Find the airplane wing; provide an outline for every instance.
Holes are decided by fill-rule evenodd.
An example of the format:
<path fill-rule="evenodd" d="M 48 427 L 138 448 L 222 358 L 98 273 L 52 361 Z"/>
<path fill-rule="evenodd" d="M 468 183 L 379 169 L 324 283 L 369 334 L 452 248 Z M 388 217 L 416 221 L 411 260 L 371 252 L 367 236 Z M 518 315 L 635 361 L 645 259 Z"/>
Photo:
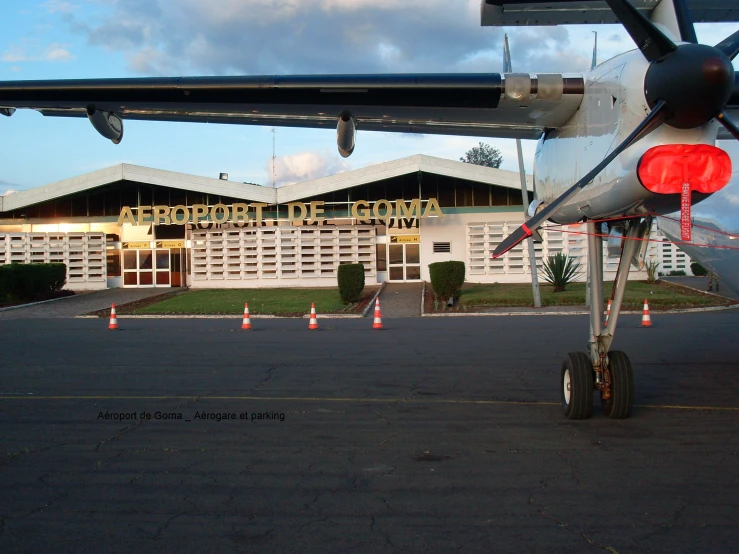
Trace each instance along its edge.
<path fill-rule="evenodd" d="M 618 19 L 604 0 L 481 0 L 481 20 L 483 26 L 521 26 L 620 23 Z M 687 0 L 693 23 L 735 21 L 739 20 L 739 4 L 734 0 Z M 648 18 L 661 0 L 630 0 L 630 3 Z"/>
<path fill-rule="evenodd" d="M 277 126 L 336 128 L 339 115 L 350 114 L 358 130 L 367 130 L 512 138 L 535 139 L 548 129 L 562 125 L 576 112 L 582 99 L 584 84 L 582 75 L 540 74 L 422 74 L 202 77 L 28 81 L 0 81 L 0 114 L 11 115 L 18 108 L 34 109 L 48 116 L 89 117 L 96 113 L 115 114 L 119 119 L 225 123 Z"/>

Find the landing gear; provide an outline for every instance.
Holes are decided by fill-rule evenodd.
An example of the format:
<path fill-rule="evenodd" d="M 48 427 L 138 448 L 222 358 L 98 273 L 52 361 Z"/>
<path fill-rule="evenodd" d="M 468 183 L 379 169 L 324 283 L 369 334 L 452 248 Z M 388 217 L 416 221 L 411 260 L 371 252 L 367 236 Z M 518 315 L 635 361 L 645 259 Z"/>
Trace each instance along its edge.
<path fill-rule="evenodd" d="M 566 416 L 570 419 L 586 419 L 592 415 L 594 386 L 593 379 L 594 374 L 592 364 L 588 355 L 583 352 L 570 352 L 564 359 L 561 371 L 562 395 L 562 405 Z"/>
<path fill-rule="evenodd" d="M 603 249 L 602 238 L 598 236 L 594 222 L 588 222 L 588 253 L 590 324 L 589 354 L 578 352 L 568 353 L 563 362 L 561 376 L 563 410 L 568 419 L 586 419 L 592 414 L 593 391 L 599 391 L 604 415 L 617 419 L 628 418 L 632 411 L 634 402 L 634 383 L 632 366 L 626 354 L 620 351 L 609 351 L 619 316 L 631 261 L 639 265 L 643 262 L 643 249 L 639 250 L 639 245 L 644 243 L 641 239 L 648 237 L 651 227 L 651 217 L 624 221 L 626 232 L 622 245 L 619 265 L 613 289 L 611 311 L 606 323 L 603 323 Z"/>

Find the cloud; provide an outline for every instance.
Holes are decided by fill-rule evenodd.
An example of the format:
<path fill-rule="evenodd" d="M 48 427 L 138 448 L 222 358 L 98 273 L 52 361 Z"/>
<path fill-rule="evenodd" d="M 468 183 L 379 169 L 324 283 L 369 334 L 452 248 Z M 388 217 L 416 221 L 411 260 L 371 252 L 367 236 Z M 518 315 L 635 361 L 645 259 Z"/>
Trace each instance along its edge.
<path fill-rule="evenodd" d="M 70 2 L 63 0 L 49 0 L 43 5 L 49 13 L 53 14 L 56 13 L 70 13 L 74 11 L 79 9 L 79 6 Z"/>
<path fill-rule="evenodd" d="M 17 192 L 21 188 L 19 185 L 2 180 L 0 180 L 0 191 L 5 191 L 0 193 L 0 196 L 7 196 Z"/>
<path fill-rule="evenodd" d="M 19 44 L 11 45 L 0 57 L 0 61 L 8 63 L 49 62 L 68 62 L 76 58 L 68 49 L 69 45 L 58 43 L 52 43 L 44 48 L 31 44 Z"/>
<path fill-rule="evenodd" d="M 42 58 L 43 61 L 58 62 L 64 62 L 69 61 L 75 59 L 75 56 L 72 55 L 66 47 L 66 45 L 55 43 L 48 47 Z"/>
<path fill-rule="evenodd" d="M 500 30 L 479 27 L 479 2 L 470 0 L 462 5 L 439 0 L 401 2 L 358 0 L 347 2 L 331 0 L 213 0 L 207 4 L 199 0 L 182 0 L 176 3 L 163 0 L 117 0 L 100 19 L 86 20 L 81 12 L 72 18 L 73 27 L 84 32 L 90 44 L 122 52 L 128 58 L 130 71 L 145 74 L 180 68 L 183 73 L 211 74 L 340 73 L 450 71 L 466 70 L 471 53 L 486 51 L 502 37 Z M 156 53 L 156 64 L 144 63 L 150 53 Z"/>
<path fill-rule="evenodd" d="M 325 152 L 305 151 L 292 155 L 288 155 L 276 158 L 274 163 L 275 183 L 277 187 L 312 180 L 350 170 L 349 164 L 343 160 L 338 160 L 335 155 Z M 272 169 L 272 159 L 265 164 L 271 183 Z"/>
<path fill-rule="evenodd" d="M 177 0 L 87 0 L 96 4 L 95 17 L 81 10 L 67 16 L 73 31 L 82 33 L 92 45 L 123 53 L 132 73 L 144 75 L 182 74 L 187 75 L 436 72 L 496 72 L 502 70 L 502 46 L 504 29 L 480 26 L 479 0 L 450 1 L 446 0 L 253 0 Z M 576 72 L 590 67 L 593 38 L 588 27 L 508 27 L 515 71 L 529 72 Z M 606 40 L 601 41 L 599 59 L 604 59 L 619 49 L 630 48 L 631 44 L 619 26 L 609 25 L 599 28 Z"/>

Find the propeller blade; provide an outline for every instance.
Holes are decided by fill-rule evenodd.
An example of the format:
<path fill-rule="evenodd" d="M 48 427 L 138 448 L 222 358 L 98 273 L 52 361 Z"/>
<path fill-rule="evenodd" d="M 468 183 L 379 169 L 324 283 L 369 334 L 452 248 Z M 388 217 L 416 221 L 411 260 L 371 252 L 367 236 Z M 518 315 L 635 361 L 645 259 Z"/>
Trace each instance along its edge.
<path fill-rule="evenodd" d="M 677 50 L 677 46 L 652 23 L 626 0 L 605 0 L 623 26 L 647 60 L 651 62 L 660 59 Z"/>
<path fill-rule="evenodd" d="M 726 113 L 722 111 L 717 117 L 719 121 L 735 139 L 739 140 L 739 127 L 733 122 L 728 118 Z"/>
<path fill-rule="evenodd" d="M 694 27 L 694 23 L 690 11 L 687 0 L 673 0 L 673 6 L 674 8 L 681 40 L 690 43 L 697 44 L 698 42 Z"/>
<path fill-rule="evenodd" d="M 531 235 L 548 219 L 573 197 L 580 190 L 588 184 L 617 156 L 628 147 L 653 131 L 663 123 L 667 115 L 664 101 L 659 101 L 647 116 L 622 143 L 621 143 L 592 170 L 545 208 L 532 217 L 524 224 L 502 241 L 494 251 L 492 257 L 496 259 Z"/>
<path fill-rule="evenodd" d="M 721 50 L 732 61 L 739 53 L 739 31 L 737 31 L 716 45 L 715 48 Z"/>

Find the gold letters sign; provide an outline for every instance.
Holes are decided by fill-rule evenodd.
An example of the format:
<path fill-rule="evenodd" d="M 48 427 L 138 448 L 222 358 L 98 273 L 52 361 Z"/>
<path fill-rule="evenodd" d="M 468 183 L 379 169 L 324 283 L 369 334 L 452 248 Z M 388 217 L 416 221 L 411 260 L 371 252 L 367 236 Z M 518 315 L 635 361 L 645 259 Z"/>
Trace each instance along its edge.
<path fill-rule="evenodd" d="M 231 222 L 236 223 L 254 221 L 258 225 L 268 218 L 263 218 L 263 211 L 269 204 L 256 202 L 252 203 L 215 204 L 211 206 L 196 204 L 189 206 L 179 205 L 172 207 L 162 205 L 154 206 L 141 206 L 137 208 L 123 207 L 117 222 L 119 226 L 125 223 L 136 225 L 150 224 L 159 225 L 171 225 L 196 224 L 200 222 L 223 223 Z M 373 202 L 359 200 L 349 205 L 351 217 L 358 220 L 402 218 L 406 219 L 436 217 L 444 217 L 436 198 L 430 198 L 423 207 L 421 199 L 406 200 L 398 199 L 394 203 L 384 199 Z M 299 225 L 304 221 L 320 222 L 325 220 L 323 201 L 315 201 L 307 203 L 295 202 L 287 204 L 288 222 Z M 134 217 L 133 210 L 137 212 Z"/>

